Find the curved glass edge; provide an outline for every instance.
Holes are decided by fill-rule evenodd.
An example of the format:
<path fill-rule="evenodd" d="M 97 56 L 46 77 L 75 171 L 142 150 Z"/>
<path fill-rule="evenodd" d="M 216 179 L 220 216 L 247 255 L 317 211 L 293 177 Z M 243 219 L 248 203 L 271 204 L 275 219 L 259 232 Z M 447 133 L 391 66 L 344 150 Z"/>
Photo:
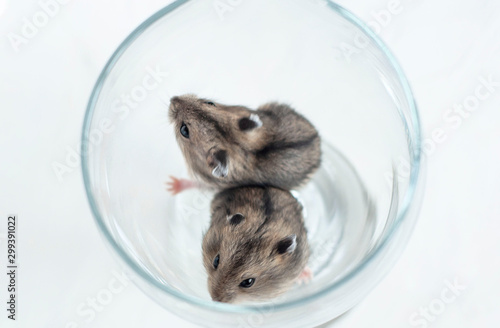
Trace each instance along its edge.
<path fill-rule="evenodd" d="M 95 200 L 91 191 L 87 158 L 89 134 L 94 108 L 105 80 L 116 63 L 127 48 L 149 27 L 161 18 L 191 0 L 177 0 L 154 14 L 135 29 L 120 45 L 105 65 L 93 89 L 87 106 L 83 124 L 81 150 L 82 172 L 86 193 L 95 221 L 105 238 L 125 263 L 149 284 L 160 289 L 170 295 L 179 299 L 212 311 L 239 314 L 246 314 L 262 311 L 265 306 L 241 306 L 205 301 L 195 297 L 186 295 L 164 285 L 153 279 L 127 255 L 123 248 L 114 240 L 101 217 Z M 413 95 L 409 84 L 399 64 L 391 52 L 378 36 L 364 23 L 354 15 L 344 8 L 330 0 L 328 0 L 328 6 L 357 26 L 376 43 L 387 57 L 395 70 L 409 103 L 411 116 L 414 129 L 413 147 L 410 152 L 412 163 L 410 174 L 410 183 L 404 199 L 402 209 L 398 214 L 398 218 L 387 234 L 385 238 L 373 252 L 371 256 L 361 263 L 349 274 L 332 284 L 326 287 L 321 291 L 301 299 L 275 305 L 274 310 L 285 310 L 311 301 L 331 292 L 356 276 L 369 264 L 376 258 L 387 245 L 389 239 L 401 224 L 402 220 L 406 217 L 415 194 L 420 171 L 421 157 L 421 142 L 420 121 Z"/>

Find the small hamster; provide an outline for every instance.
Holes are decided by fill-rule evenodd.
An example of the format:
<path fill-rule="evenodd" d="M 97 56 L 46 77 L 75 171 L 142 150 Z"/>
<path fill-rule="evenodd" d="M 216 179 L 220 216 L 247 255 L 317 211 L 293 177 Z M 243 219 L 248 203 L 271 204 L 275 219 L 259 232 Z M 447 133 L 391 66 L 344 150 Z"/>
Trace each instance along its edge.
<path fill-rule="evenodd" d="M 227 189 L 217 193 L 211 204 L 211 223 L 203 239 L 202 248 L 204 265 L 208 274 L 208 290 L 214 302 L 239 303 L 249 301 L 263 301 L 275 297 L 284 292 L 300 279 L 310 278 L 310 271 L 305 268 L 309 257 L 309 249 L 302 211 L 302 207 L 290 192 L 270 187 L 254 186 Z"/>
<path fill-rule="evenodd" d="M 206 99 L 199 98 L 194 95 L 172 96 L 169 111 L 170 120 L 175 126 L 176 137 L 191 173 L 205 184 L 216 189 L 235 187 L 243 185 L 257 185 L 270 186 L 290 190 L 301 186 L 307 182 L 318 168 L 321 160 L 320 137 L 316 129 L 309 121 L 286 104 L 276 103 L 267 103 L 255 110 L 242 106 L 225 105 Z M 173 179 L 174 193 L 187 184 Z"/>

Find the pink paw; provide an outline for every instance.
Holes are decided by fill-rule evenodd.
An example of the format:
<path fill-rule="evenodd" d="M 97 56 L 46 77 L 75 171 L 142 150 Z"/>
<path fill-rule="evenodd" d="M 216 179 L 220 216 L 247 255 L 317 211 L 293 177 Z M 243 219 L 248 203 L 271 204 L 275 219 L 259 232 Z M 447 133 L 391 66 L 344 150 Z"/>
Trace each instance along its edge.
<path fill-rule="evenodd" d="M 303 283 L 306 284 L 310 282 L 313 277 L 313 275 L 312 270 L 308 267 L 306 267 L 301 273 L 297 279 L 297 281 L 299 284 L 299 285 Z"/>
<path fill-rule="evenodd" d="M 184 179 L 177 179 L 176 177 L 170 176 L 171 181 L 167 182 L 166 181 L 167 189 L 168 191 L 172 193 L 172 195 L 175 195 L 187 189 L 193 188 L 196 187 L 196 183 L 192 181 Z"/>

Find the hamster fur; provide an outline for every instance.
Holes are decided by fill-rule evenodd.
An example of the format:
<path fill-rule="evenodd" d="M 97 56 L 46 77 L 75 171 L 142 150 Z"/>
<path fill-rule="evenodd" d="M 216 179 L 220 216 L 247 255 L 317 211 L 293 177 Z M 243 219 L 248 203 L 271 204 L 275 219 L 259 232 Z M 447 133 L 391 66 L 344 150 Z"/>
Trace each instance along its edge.
<path fill-rule="evenodd" d="M 309 256 L 309 249 L 302 211 L 302 207 L 290 192 L 270 187 L 252 186 L 227 189 L 216 194 L 211 205 L 211 224 L 203 239 L 202 248 L 204 265 L 208 275 L 208 288 L 213 301 L 235 303 L 268 300 L 281 294 L 290 288 L 304 272 Z"/>
<path fill-rule="evenodd" d="M 204 184 L 215 189 L 220 189 L 248 185 L 272 186 L 288 190 L 303 186 L 318 168 L 321 160 L 320 137 L 317 131 L 309 121 L 286 104 L 274 103 L 267 103 L 254 110 L 241 106 L 224 105 L 207 99 L 201 99 L 193 95 L 172 97 L 168 115 L 175 128 L 176 137 L 191 173 Z"/>

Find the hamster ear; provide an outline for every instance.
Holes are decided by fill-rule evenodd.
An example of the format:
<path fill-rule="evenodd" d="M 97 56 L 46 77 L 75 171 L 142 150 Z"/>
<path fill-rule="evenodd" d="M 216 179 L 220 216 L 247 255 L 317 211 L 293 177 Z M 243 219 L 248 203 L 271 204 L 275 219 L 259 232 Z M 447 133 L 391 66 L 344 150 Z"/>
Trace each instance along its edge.
<path fill-rule="evenodd" d="M 238 121 L 238 126 L 241 131 L 248 131 L 262 126 L 262 122 L 257 114 L 251 114 L 249 118 L 243 118 Z"/>
<path fill-rule="evenodd" d="M 228 160 L 227 151 L 220 149 L 212 149 L 209 153 L 207 157 L 207 161 L 208 165 L 212 168 L 212 175 L 219 178 L 225 178 L 228 174 Z"/>
<path fill-rule="evenodd" d="M 278 242 L 276 247 L 279 254 L 292 253 L 293 253 L 296 248 L 297 244 L 296 239 L 296 235 L 294 234 L 289 236 L 288 236 Z"/>

